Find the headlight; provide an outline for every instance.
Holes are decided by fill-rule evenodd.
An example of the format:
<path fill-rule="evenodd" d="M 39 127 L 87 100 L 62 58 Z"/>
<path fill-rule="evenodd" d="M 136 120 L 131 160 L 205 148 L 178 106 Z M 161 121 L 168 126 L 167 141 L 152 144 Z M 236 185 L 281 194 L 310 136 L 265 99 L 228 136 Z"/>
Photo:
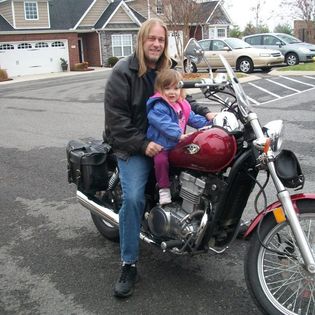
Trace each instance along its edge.
<path fill-rule="evenodd" d="M 300 51 L 304 53 L 310 53 L 310 50 L 307 48 L 306 48 L 302 47 L 304 48 L 299 48 Z"/>
<path fill-rule="evenodd" d="M 263 128 L 264 134 L 271 140 L 271 144 L 270 146 L 273 151 L 276 152 L 280 150 L 283 140 L 283 121 L 281 120 L 277 120 L 267 123 Z"/>
<path fill-rule="evenodd" d="M 269 57 L 272 55 L 269 53 L 260 53 L 259 56 L 262 57 Z"/>

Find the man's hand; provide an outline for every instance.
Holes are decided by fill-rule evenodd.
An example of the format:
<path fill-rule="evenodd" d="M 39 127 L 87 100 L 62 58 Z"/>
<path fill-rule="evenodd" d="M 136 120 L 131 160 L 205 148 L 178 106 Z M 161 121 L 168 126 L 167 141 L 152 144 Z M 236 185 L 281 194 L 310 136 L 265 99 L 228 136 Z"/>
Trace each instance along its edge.
<path fill-rule="evenodd" d="M 213 120 L 213 118 L 219 113 L 210 112 L 208 113 L 207 113 L 205 117 L 208 118 L 206 119 L 210 121 Z"/>
<path fill-rule="evenodd" d="M 146 155 L 150 157 L 153 157 L 163 149 L 164 148 L 160 145 L 152 141 L 147 145 L 145 152 L 145 156 Z"/>

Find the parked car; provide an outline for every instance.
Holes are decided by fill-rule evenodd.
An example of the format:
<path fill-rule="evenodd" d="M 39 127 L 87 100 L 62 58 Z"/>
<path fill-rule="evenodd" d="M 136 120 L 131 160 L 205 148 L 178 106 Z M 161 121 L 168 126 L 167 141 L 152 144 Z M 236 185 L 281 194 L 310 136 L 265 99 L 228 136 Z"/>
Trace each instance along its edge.
<path fill-rule="evenodd" d="M 282 33 L 261 33 L 263 34 L 258 34 L 246 36 L 242 39 L 249 44 L 255 47 L 272 49 L 276 49 L 281 51 L 285 58 L 286 65 L 295 65 L 301 62 L 305 62 L 312 61 L 312 59 L 315 55 L 315 45 L 308 43 L 303 42 L 300 40 L 290 35 Z"/>
<path fill-rule="evenodd" d="M 205 51 L 204 55 L 211 67 L 213 71 L 223 66 L 219 57 L 219 55 L 223 55 L 227 60 L 231 66 L 242 72 L 247 73 L 253 72 L 254 68 L 260 68 L 264 71 L 269 71 L 273 65 L 278 65 L 284 62 L 284 58 L 280 52 L 275 50 L 269 50 L 254 48 L 242 40 L 237 38 L 220 38 L 218 39 L 207 39 L 198 41 L 201 46 Z M 184 63 L 186 72 L 196 72 L 200 69 L 208 69 L 207 63 L 203 60 L 200 63 L 196 64 L 192 62 L 190 63 L 186 61 Z"/>

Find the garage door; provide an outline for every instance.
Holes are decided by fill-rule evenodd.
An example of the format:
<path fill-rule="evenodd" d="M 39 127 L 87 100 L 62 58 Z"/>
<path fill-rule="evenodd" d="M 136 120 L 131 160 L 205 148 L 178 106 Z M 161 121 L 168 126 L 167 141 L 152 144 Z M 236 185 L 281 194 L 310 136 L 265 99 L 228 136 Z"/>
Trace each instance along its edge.
<path fill-rule="evenodd" d="M 17 42 L 0 43 L 0 67 L 7 70 L 9 77 L 55 72 L 61 72 L 60 57 L 69 60 L 68 47 L 68 40 L 57 40 L 55 41 Z"/>

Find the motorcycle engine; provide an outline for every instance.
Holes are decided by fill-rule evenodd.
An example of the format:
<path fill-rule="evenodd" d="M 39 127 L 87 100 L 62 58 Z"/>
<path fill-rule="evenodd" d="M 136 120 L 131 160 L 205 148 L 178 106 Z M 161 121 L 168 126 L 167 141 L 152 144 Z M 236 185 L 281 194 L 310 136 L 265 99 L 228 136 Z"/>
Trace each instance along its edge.
<path fill-rule="evenodd" d="M 205 189 L 206 185 L 205 181 L 186 172 L 182 172 L 179 177 L 179 195 L 182 199 L 180 201 L 176 201 L 162 207 L 158 205 L 151 210 L 147 217 L 150 231 L 155 236 L 162 239 L 177 238 L 182 239 L 198 230 L 201 217 L 199 209 L 200 210 L 204 211 L 205 205 L 202 199 L 202 195 Z M 189 221 L 185 219 L 189 217 Z"/>

